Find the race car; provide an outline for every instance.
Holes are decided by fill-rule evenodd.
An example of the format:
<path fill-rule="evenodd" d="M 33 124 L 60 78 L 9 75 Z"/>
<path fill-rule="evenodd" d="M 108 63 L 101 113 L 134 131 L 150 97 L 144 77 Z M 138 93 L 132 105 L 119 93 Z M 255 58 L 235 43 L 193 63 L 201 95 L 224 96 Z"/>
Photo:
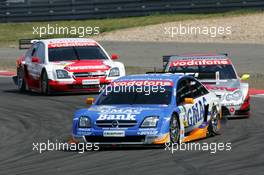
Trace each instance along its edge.
<path fill-rule="evenodd" d="M 248 83 L 242 81 L 249 79 L 249 75 L 245 74 L 240 78 L 237 73 L 231 60 L 227 54 L 197 54 L 195 55 L 172 55 L 163 57 L 164 68 L 164 72 L 176 73 L 180 73 L 194 76 L 201 82 L 210 90 L 216 93 L 221 100 L 222 108 L 223 115 L 230 117 L 250 117 L 250 104 L 249 87 Z"/>
<path fill-rule="evenodd" d="M 123 63 L 114 61 L 119 57 L 114 53 L 110 59 L 110 57 L 101 45 L 92 39 L 80 38 L 65 38 L 63 39 L 24 40 L 21 40 L 20 44 L 20 48 L 29 48 L 26 53 L 17 60 L 17 76 L 13 77 L 14 81 L 17 85 L 19 90 L 22 91 L 28 90 L 40 92 L 47 95 L 53 92 L 79 92 L 83 91 L 87 92 L 94 91 L 99 91 L 104 86 L 108 84 L 113 80 L 125 75 L 125 69 Z"/>
<path fill-rule="evenodd" d="M 207 90 L 201 83 L 191 76 L 186 76 L 170 74 L 143 74 L 141 75 L 131 75 L 122 77 L 114 81 L 109 85 L 101 93 L 96 100 L 88 98 L 88 104 L 92 104 L 89 108 L 81 109 L 75 112 L 73 119 L 73 128 L 71 141 L 75 143 L 97 143 L 105 145 L 133 144 L 140 145 L 162 145 L 166 143 L 179 143 L 186 142 L 218 134 L 220 133 L 221 107 L 220 99 L 214 93 Z"/>

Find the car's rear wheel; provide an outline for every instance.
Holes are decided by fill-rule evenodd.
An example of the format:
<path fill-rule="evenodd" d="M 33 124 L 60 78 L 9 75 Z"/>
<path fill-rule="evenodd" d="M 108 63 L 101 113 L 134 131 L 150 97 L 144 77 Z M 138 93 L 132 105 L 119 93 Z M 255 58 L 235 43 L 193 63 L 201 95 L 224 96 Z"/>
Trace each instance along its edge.
<path fill-rule="evenodd" d="M 220 121 L 221 122 L 220 118 L 220 114 L 217 110 L 216 107 L 213 107 L 211 113 L 211 119 L 209 123 L 208 130 L 209 137 L 210 136 L 212 136 L 220 134 L 220 123 L 221 125 Z"/>
<path fill-rule="evenodd" d="M 50 93 L 50 88 L 48 82 L 48 77 L 46 71 L 43 71 L 41 79 L 41 89 L 43 94 L 45 95 L 49 95 Z"/>
<path fill-rule="evenodd" d="M 26 83 L 24 75 L 24 72 L 22 68 L 20 66 L 17 71 L 17 85 L 20 92 L 24 92 L 26 89 Z"/>
<path fill-rule="evenodd" d="M 180 125 L 179 120 L 177 116 L 178 115 L 173 114 L 172 118 L 171 116 L 170 125 L 170 139 L 171 143 L 179 143 L 180 137 Z"/>

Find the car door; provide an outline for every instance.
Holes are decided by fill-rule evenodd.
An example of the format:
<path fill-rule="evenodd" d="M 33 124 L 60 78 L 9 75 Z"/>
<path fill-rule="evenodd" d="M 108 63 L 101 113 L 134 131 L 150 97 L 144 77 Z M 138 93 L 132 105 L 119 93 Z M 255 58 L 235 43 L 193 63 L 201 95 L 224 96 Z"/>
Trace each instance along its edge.
<path fill-rule="evenodd" d="M 34 67 L 32 63 L 32 58 L 35 53 L 37 49 L 37 44 L 33 44 L 30 49 L 26 52 L 25 57 L 25 62 L 26 74 L 26 78 L 28 86 L 31 88 L 35 86 L 36 86 L 36 84 L 34 76 L 35 72 Z"/>
<path fill-rule="evenodd" d="M 196 128 L 200 126 L 206 119 L 205 120 L 206 115 L 207 97 L 208 92 L 203 86 L 200 82 L 195 79 L 190 79 L 189 83 L 190 85 L 190 90 L 191 90 L 194 101 L 194 103 L 192 107 L 192 118 L 193 122 L 192 122 L 195 127 Z"/>
<path fill-rule="evenodd" d="M 185 103 L 185 99 L 188 98 L 192 98 L 192 94 L 190 89 L 189 82 L 187 78 L 184 78 L 180 80 L 177 85 L 176 102 L 178 107 L 183 114 L 184 114 L 184 119 L 183 123 L 184 123 L 185 132 L 189 132 L 192 128 L 192 126 L 191 122 L 190 117 L 192 117 L 192 115 L 190 112 L 192 108 L 193 104 L 187 103 Z"/>
<path fill-rule="evenodd" d="M 28 69 L 28 73 L 30 77 L 31 81 L 31 85 L 36 88 L 39 88 L 40 86 L 41 73 L 45 62 L 45 47 L 43 43 L 37 42 L 39 43 L 34 44 L 30 50 L 31 50 L 26 56 L 26 62 Z"/>
<path fill-rule="evenodd" d="M 182 110 L 185 112 L 184 121 L 185 132 L 189 132 L 196 128 L 197 128 L 205 121 L 206 105 L 207 105 L 206 96 L 208 92 L 203 86 L 200 82 L 195 79 L 191 78 L 186 78 L 180 82 L 179 83 L 177 89 L 177 96 L 176 94 L 177 99 L 176 99 L 178 107 L 183 109 Z M 191 99 L 194 103 L 187 102 L 184 100 L 187 98 Z"/>

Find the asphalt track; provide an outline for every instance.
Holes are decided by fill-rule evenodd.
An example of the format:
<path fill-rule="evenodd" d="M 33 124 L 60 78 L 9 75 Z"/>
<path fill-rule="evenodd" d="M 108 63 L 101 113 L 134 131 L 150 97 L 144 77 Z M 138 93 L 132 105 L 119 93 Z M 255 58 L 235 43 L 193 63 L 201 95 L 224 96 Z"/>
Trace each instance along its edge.
<path fill-rule="evenodd" d="M 222 134 L 217 136 L 198 141 L 201 144 L 205 142 L 210 143 L 221 142 L 226 143 L 230 142 L 233 145 L 231 151 L 217 151 L 214 155 L 208 151 L 177 151 L 172 154 L 162 148 L 157 149 L 149 148 L 138 148 L 134 149 L 130 148 L 120 149 L 116 148 L 99 151 L 89 151 L 82 154 L 76 152 L 58 151 L 47 151 L 41 154 L 33 150 L 33 143 L 40 142 L 55 141 L 63 141 L 71 134 L 72 114 L 76 109 L 86 107 L 85 100 L 87 96 L 96 96 L 96 94 L 88 95 L 72 94 L 74 95 L 58 95 L 45 97 L 35 93 L 19 93 L 13 84 L 11 78 L 0 78 L 0 174 L 62 174 L 132 174 L 202 174 L 230 174 L 234 175 L 247 174 L 263 174 L 264 170 L 264 154 L 263 150 L 264 136 L 263 127 L 264 129 L 263 109 L 264 98 L 258 97 L 252 97 L 251 102 L 252 113 L 250 119 L 244 119 L 228 120 L 223 126 Z M 253 63 L 256 68 L 252 71 L 263 73 L 263 64 L 259 66 L 254 60 Z M 260 64 L 262 63 L 260 52 L 254 54 Z M 137 64 L 133 61 L 125 59 L 127 63 Z M 258 45 L 256 47 L 250 46 L 255 49 L 261 51 Z M 241 59 L 244 65 L 247 59 Z M 154 49 L 160 45 L 153 44 Z M 139 56 L 141 52 L 133 52 Z M 154 61 L 151 60 L 150 64 L 155 65 Z M 118 48 L 112 48 L 113 51 L 118 50 Z M 134 49 L 139 46 L 134 44 Z M 244 66 L 245 71 L 249 68 Z M 152 47 L 147 45 L 146 48 Z M 137 56 L 136 60 L 140 61 Z"/>

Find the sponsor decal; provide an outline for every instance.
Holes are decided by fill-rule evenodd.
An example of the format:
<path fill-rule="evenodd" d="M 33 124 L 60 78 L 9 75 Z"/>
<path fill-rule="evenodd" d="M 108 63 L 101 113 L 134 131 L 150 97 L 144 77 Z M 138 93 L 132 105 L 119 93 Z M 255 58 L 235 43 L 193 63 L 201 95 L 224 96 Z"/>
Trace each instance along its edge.
<path fill-rule="evenodd" d="M 80 46 L 78 47 L 85 46 L 97 46 L 97 44 L 93 42 L 58 42 L 52 43 L 51 41 L 48 45 L 48 48 L 53 48 L 68 47 L 76 47 Z"/>
<path fill-rule="evenodd" d="M 52 64 L 65 67 L 74 63 L 74 62 L 60 61 L 55 61 L 53 62 L 52 63 Z"/>
<path fill-rule="evenodd" d="M 139 135 L 157 135 L 158 131 L 155 129 L 138 129 L 140 130 L 136 133 Z"/>
<path fill-rule="evenodd" d="M 125 137 L 125 131 L 121 131 L 123 130 L 119 131 L 116 130 L 112 131 L 114 130 L 110 131 L 106 130 L 108 131 L 104 131 L 103 134 L 104 137 Z"/>
<path fill-rule="evenodd" d="M 183 123 L 184 127 L 187 127 L 188 125 L 188 121 L 186 113 L 186 109 L 184 106 L 180 106 L 178 107 L 180 111 L 179 115 L 181 116 L 179 117 L 183 119 Z"/>
<path fill-rule="evenodd" d="M 135 121 L 136 119 L 136 115 L 141 113 L 142 109 L 128 108 L 123 109 L 113 108 L 110 108 L 106 109 L 102 109 L 100 112 L 100 114 L 97 120 L 128 120 Z"/>
<path fill-rule="evenodd" d="M 205 60 L 175 60 L 170 63 L 170 67 L 174 67 L 187 66 L 197 66 L 202 65 L 200 66 L 205 65 L 227 65 L 231 64 L 231 61 L 229 60 L 209 60 L 203 59 Z"/>
<path fill-rule="evenodd" d="M 100 84 L 100 80 L 98 79 L 85 79 L 87 80 L 82 80 L 82 85 L 96 85 Z"/>
<path fill-rule="evenodd" d="M 108 66 L 104 65 L 87 65 L 83 66 L 67 66 L 66 69 L 70 71 L 83 70 L 91 70 L 104 69 L 108 69 Z"/>
<path fill-rule="evenodd" d="M 102 120 L 128 120 L 135 121 L 136 119 L 135 120 L 136 115 L 132 114 L 108 114 L 110 115 L 106 114 L 101 114 L 98 118 L 97 120 L 99 121 Z"/>
<path fill-rule="evenodd" d="M 227 91 L 234 91 L 238 89 L 239 88 L 234 88 L 222 87 L 209 85 L 205 85 L 205 87 L 209 90 L 214 90 Z"/>
<path fill-rule="evenodd" d="M 193 126 L 197 124 L 198 122 L 202 120 L 205 113 L 205 109 L 204 107 L 206 103 L 206 100 L 203 96 L 203 99 L 198 101 L 198 102 L 194 104 L 190 109 L 189 107 L 187 114 L 188 118 L 184 118 L 186 119 L 185 120 L 187 119 L 187 125 L 189 126 Z"/>
<path fill-rule="evenodd" d="M 99 113 L 104 114 L 140 114 L 142 111 L 142 109 L 132 108 L 126 108 L 122 109 L 114 108 L 108 108 L 104 109 L 101 109 L 101 112 Z"/>
<path fill-rule="evenodd" d="M 227 57 L 223 55 L 219 55 L 209 56 L 203 55 L 199 56 L 197 55 L 195 56 L 174 56 L 170 57 L 173 59 L 184 60 L 226 60 L 227 58 Z"/>
<path fill-rule="evenodd" d="M 129 81 L 130 80 L 126 81 L 116 81 L 111 83 L 112 86 L 173 86 L 173 82 L 172 81 L 156 80 L 135 80 Z"/>
<path fill-rule="evenodd" d="M 85 131 L 77 131 L 77 135 L 91 135 L 92 133 L 93 132 Z"/>

